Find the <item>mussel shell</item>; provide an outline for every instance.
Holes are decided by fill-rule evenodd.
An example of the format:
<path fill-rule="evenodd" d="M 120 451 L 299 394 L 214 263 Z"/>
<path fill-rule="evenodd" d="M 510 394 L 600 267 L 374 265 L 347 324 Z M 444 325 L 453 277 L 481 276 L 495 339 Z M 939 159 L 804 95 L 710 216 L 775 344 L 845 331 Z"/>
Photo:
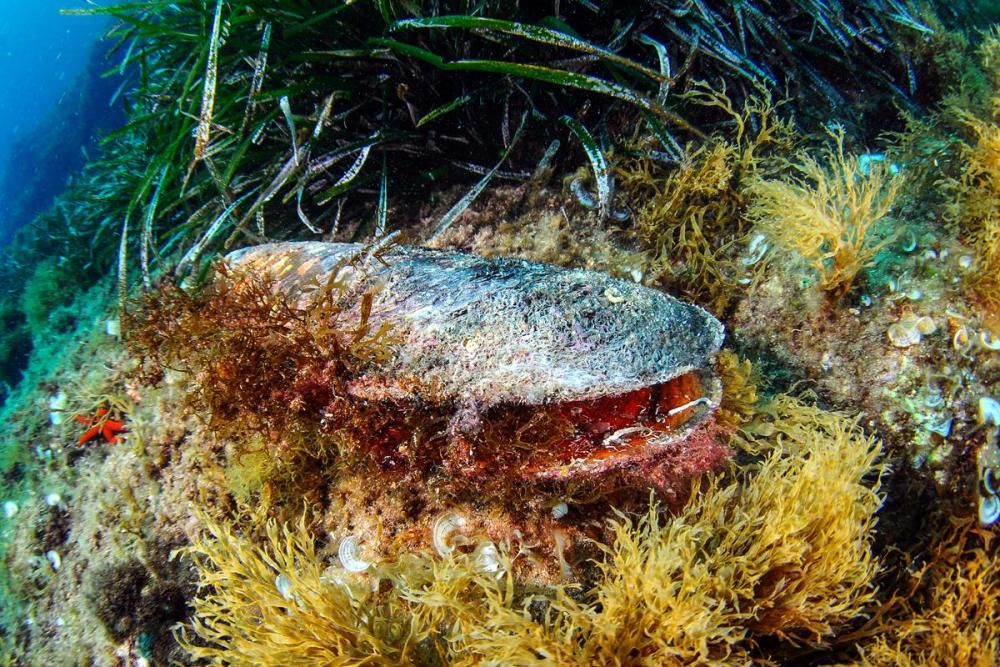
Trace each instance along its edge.
<path fill-rule="evenodd" d="M 363 248 L 357 244 L 303 242 L 267 244 L 239 250 L 226 257 L 231 266 L 268 271 L 288 297 L 306 306 L 317 285 L 326 284 L 332 271 L 346 271 L 359 289 L 374 290 L 370 324 L 388 321 L 402 341 L 393 360 L 362 384 L 371 391 L 403 390 L 423 399 L 469 403 L 482 407 L 505 403 L 533 405 L 617 395 L 667 381 L 693 370 L 707 372 L 724 338 L 723 326 L 707 311 L 649 288 L 593 271 L 563 268 L 511 258 L 486 258 L 458 252 L 396 246 L 362 270 L 344 267 L 345 259 L 359 257 Z M 709 397 L 713 407 L 718 401 L 717 390 Z"/>

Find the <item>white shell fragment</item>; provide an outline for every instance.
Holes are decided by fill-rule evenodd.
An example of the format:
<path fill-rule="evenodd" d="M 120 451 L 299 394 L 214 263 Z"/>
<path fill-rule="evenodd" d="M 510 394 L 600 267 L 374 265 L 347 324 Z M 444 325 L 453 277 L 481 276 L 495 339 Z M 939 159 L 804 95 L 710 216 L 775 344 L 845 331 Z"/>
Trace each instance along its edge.
<path fill-rule="evenodd" d="M 64 412 L 68 401 L 68 397 L 65 391 L 61 390 L 57 393 L 49 398 L 49 419 L 51 424 L 56 425 L 60 425 L 64 420 Z"/>
<path fill-rule="evenodd" d="M 979 333 L 978 339 L 980 346 L 986 350 L 995 351 L 1000 350 L 1000 336 L 994 336 L 988 331 L 984 330 Z"/>
<path fill-rule="evenodd" d="M 979 401 L 978 420 L 979 424 L 990 424 L 996 427 L 1000 427 L 1000 402 L 991 397 L 981 397 Z"/>
<path fill-rule="evenodd" d="M 966 325 L 960 325 L 954 333 L 952 343 L 955 350 L 960 353 L 965 353 L 971 348 L 971 342 Z"/>
<path fill-rule="evenodd" d="M 990 525 L 1000 519 L 1000 497 L 997 492 L 997 481 L 1000 476 L 1000 449 L 997 442 L 997 433 L 1000 429 L 995 421 L 989 421 L 983 418 L 983 406 L 985 400 L 988 410 L 1000 407 L 994 399 L 984 397 L 980 402 L 980 424 L 992 423 L 995 427 L 993 432 L 989 434 L 987 442 L 982 445 L 977 453 L 977 465 L 979 481 L 978 491 L 979 495 L 978 511 L 980 523 L 985 526 Z M 987 417 L 995 420 L 998 416 L 995 411 L 992 415 L 987 413 Z"/>
<path fill-rule="evenodd" d="M 604 290 L 604 295 L 608 302 L 612 304 L 616 304 L 624 302 L 625 298 L 621 292 L 621 291 L 614 287 L 609 287 Z"/>
<path fill-rule="evenodd" d="M 499 579 L 505 572 L 501 562 L 499 551 L 493 542 L 489 541 L 485 541 L 478 546 L 474 554 L 473 559 L 475 566 L 479 571 L 490 574 L 496 574 Z"/>
<path fill-rule="evenodd" d="M 918 331 L 923 335 L 929 335 L 935 333 L 937 329 L 937 326 L 933 319 L 927 316 L 921 316 L 916 319 L 915 325 Z"/>
<path fill-rule="evenodd" d="M 927 316 L 917 316 L 911 313 L 906 315 L 899 321 L 891 325 L 887 332 L 890 342 L 896 347 L 904 348 L 919 344 L 923 336 L 932 334 L 938 329 L 933 319 Z"/>
<path fill-rule="evenodd" d="M 982 474 L 982 488 L 985 495 L 998 495 L 998 486 L 997 473 L 994 472 L 995 468 L 986 468 Z"/>
<path fill-rule="evenodd" d="M 551 512 L 553 518 L 557 520 L 561 519 L 567 515 L 569 511 L 569 507 L 567 503 L 562 500 L 552 507 Z"/>
<path fill-rule="evenodd" d="M 8 500 L 3 503 L 3 513 L 6 518 L 11 518 L 17 514 L 19 510 L 19 506 L 16 502 L 11 500 Z"/>
<path fill-rule="evenodd" d="M 117 318 L 113 318 L 105 321 L 105 330 L 107 335 L 117 338 L 121 338 L 121 331 L 120 320 Z"/>
<path fill-rule="evenodd" d="M 928 425 L 926 428 L 931 432 L 941 436 L 946 439 L 950 434 L 953 426 L 954 418 L 948 418 L 948 419 L 940 423 Z"/>
<path fill-rule="evenodd" d="M 54 507 L 58 506 L 62 504 L 62 499 L 60 494 L 53 492 L 49 492 L 51 493 L 46 494 L 45 499 L 46 505 L 50 507 Z"/>
<path fill-rule="evenodd" d="M 452 533 L 466 525 L 466 519 L 460 515 L 454 512 L 448 512 L 436 519 L 432 528 L 432 543 L 436 552 L 441 556 L 446 556 L 452 553 L 457 545 L 452 538 Z"/>
<path fill-rule="evenodd" d="M 890 326 L 887 333 L 889 340 L 895 347 L 904 348 L 919 344 L 922 338 L 921 334 L 913 327 L 907 326 L 900 322 L 897 322 Z"/>
<path fill-rule="evenodd" d="M 275 586 L 284 599 L 292 599 L 292 583 L 289 577 L 286 574 L 282 573 L 275 578 Z"/>
<path fill-rule="evenodd" d="M 370 567 L 370 563 L 360 558 L 359 551 L 359 545 L 356 537 L 352 535 L 342 539 L 338 548 L 338 558 L 344 569 L 350 572 L 359 573 L 366 571 Z"/>
<path fill-rule="evenodd" d="M 1000 517 L 1000 498 L 994 495 L 979 498 L 979 506 L 978 513 L 980 523 L 985 526 L 995 523 Z"/>
<path fill-rule="evenodd" d="M 61 557 L 57 551 L 50 550 L 45 553 L 45 557 L 54 571 L 59 571 L 61 564 Z"/>
<path fill-rule="evenodd" d="M 752 266 L 759 262 L 765 255 L 768 249 L 767 239 L 765 235 L 761 234 L 756 234 L 751 240 L 747 248 L 746 255 L 741 259 L 741 263 L 746 266 Z"/>

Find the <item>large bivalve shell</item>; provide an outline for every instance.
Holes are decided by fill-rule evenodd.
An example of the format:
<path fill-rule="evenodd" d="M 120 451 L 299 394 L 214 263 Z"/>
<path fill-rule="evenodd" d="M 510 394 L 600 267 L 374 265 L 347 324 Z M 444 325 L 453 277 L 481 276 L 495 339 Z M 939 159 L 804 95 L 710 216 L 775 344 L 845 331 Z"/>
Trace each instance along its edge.
<path fill-rule="evenodd" d="M 302 242 L 268 244 L 235 251 L 226 258 L 232 267 L 267 272 L 276 282 L 275 288 L 305 308 L 334 270 L 374 293 L 369 323 L 390 322 L 401 342 L 393 359 L 356 383 L 356 394 L 368 398 L 412 396 L 429 402 L 450 403 L 481 410 L 500 405 L 537 406 L 570 403 L 625 395 L 696 373 L 701 393 L 690 407 L 691 416 L 675 433 L 682 436 L 714 410 L 720 400 L 721 388 L 711 369 L 725 333 L 720 323 L 705 310 L 649 288 L 593 271 L 563 268 L 511 258 L 488 258 L 457 252 L 398 246 L 365 263 L 363 269 L 346 261 L 361 256 L 361 245 Z"/>

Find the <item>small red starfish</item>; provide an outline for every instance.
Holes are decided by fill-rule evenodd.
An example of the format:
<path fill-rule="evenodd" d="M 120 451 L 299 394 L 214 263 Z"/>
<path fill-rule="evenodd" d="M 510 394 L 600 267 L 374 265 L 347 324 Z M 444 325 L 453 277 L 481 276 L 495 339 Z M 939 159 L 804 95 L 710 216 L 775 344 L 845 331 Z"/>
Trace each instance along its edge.
<path fill-rule="evenodd" d="M 101 407 L 97 411 L 94 417 L 89 419 L 83 416 L 78 415 L 74 417 L 77 422 L 89 427 L 78 439 L 78 447 L 102 435 L 107 442 L 112 444 L 117 443 L 119 439 L 117 434 L 125 430 L 125 425 L 123 421 L 109 419 L 107 408 Z"/>

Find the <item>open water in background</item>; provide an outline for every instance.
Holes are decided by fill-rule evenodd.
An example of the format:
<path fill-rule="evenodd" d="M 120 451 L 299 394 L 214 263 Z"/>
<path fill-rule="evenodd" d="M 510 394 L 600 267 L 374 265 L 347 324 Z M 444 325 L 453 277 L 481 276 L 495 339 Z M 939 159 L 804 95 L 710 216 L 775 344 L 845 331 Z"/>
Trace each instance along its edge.
<path fill-rule="evenodd" d="M 124 116 L 120 110 L 108 107 L 118 83 L 114 78 L 101 79 L 99 75 L 112 65 L 105 58 L 106 45 L 95 45 L 110 22 L 106 17 L 61 16 L 59 9 L 112 4 L 107 0 L 0 0 L 0 246 L 6 243 L 15 231 L 47 208 L 65 185 L 67 178 L 85 164 L 84 150 L 93 144 L 95 135 L 122 122 Z"/>

